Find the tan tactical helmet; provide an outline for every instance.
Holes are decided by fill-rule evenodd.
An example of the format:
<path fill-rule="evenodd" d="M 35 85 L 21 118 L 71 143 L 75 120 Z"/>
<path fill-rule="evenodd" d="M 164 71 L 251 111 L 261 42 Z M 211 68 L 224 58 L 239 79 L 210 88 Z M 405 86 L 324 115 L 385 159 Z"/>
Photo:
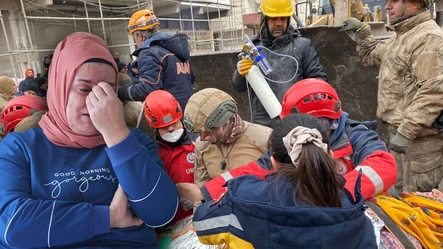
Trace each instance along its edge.
<path fill-rule="evenodd" d="M 230 95 L 223 91 L 215 88 L 206 88 L 192 95 L 185 108 L 184 115 L 184 120 L 183 122 L 186 129 L 190 132 L 194 132 L 196 133 L 209 130 L 213 128 L 220 127 L 228 122 L 232 115 L 238 112 L 237 106 L 234 100 Z"/>

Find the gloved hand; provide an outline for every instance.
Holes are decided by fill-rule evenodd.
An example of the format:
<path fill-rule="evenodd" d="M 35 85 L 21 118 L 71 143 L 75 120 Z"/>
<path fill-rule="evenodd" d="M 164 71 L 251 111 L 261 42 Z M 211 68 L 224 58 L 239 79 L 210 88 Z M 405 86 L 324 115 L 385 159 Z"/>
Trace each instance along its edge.
<path fill-rule="evenodd" d="M 242 76 L 245 76 L 248 72 L 251 67 L 252 67 L 253 63 L 251 60 L 247 59 L 241 59 L 237 64 L 237 69 L 238 73 Z"/>
<path fill-rule="evenodd" d="M 406 153 L 410 140 L 399 133 L 398 133 L 390 140 L 390 144 L 389 148 L 393 151 L 397 152 L 398 153 Z"/>
<path fill-rule="evenodd" d="M 357 19 L 355 18 L 349 18 L 343 22 L 342 27 L 339 31 L 341 32 L 346 31 L 351 31 L 355 32 L 364 24 Z"/>

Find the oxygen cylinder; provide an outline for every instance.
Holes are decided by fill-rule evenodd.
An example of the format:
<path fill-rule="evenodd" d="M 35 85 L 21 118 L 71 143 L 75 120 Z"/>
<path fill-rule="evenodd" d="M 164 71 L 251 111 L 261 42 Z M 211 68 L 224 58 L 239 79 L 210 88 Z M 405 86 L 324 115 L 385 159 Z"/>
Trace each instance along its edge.
<path fill-rule="evenodd" d="M 280 103 L 275 95 L 257 66 L 252 65 L 245 77 L 251 86 L 260 101 L 271 118 L 275 118 L 281 113 L 282 107 Z"/>

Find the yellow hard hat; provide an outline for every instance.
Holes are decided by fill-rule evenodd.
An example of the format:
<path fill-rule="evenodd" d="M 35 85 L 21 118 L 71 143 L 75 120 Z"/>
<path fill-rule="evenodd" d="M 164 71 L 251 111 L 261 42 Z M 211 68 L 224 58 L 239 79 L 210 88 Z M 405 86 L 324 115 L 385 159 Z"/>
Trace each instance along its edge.
<path fill-rule="evenodd" d="M 158 19 L 151 10 L 139 10 L 132 15 L 129 21 L 127 28 L 126 28 L 129 33 L 132 34 L 136 31 L 140 30 L 140 31 L 152 29 L 153 27 L 161 25 Z"/>
<path fill-rule="evenodd" d="M 190 132 L 201 132 L 204 130 L 209 130 L 213 128 L 220 127 L 228 122 L 228 121 L 238 110 L 237 106 L 234 100 L 230 95 L 223 91 L 215 88 L 206 88 L 192 95 L 185 108 L 183 122 L 186 129 Z"/>
<path fill-rule="evenodd" d="M 293 9 L 292 0 L 262 0 L 262 2 L 260 6 L 260 8 L 264 15 L 270 17 L 290 17 L 293 15 L 294 11 Z"/>

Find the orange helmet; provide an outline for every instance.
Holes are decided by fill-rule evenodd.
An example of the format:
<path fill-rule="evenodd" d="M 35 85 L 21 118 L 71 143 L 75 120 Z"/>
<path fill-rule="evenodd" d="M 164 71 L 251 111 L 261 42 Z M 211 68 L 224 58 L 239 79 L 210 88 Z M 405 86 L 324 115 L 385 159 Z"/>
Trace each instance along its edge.
<path fill-rule="evenodd" d="M 145 100 L 144 113 L 145 117 L 149 124 L 153 128 L 161 128 L 166 127 L 178 121 L 182 118 L 183 114 L 180 106 L 178 102 L 174 97 L 174 96 L 167 91 L 163 90 L 155 90 L 148 95 Z"/>
<path fill-rule="evenodd" d="M 3 126 L 4 131 L 5 135 L 9 132 L 14 130 L 15 126 L 22 120 L 27 117 L 31 116 L 33 110 L 35 111 L 39 111 L 47 109 L 46 100 L 38 96 L 30 95 L 23 95 L 25 96 L 20 96 L 13 99 L 8 102 L 1 113 L 0 120 Z"/>
<path fill-rule="evenodd" d="M 309 114 L 315 117 L 325 117 L 333 119 L 338 119 L 342 113 L 341 103 L 334 88 L 324 80 L 316 78 L 307 78 L 296 83 L 288 90 L 283 98 L 282 105 L 282 111 L 280 115 L 280 119 L 292 113 L 302 113 Z"/>
<path fill-rule="evenodd" d="M 131 17 L 128 24 L 127 30 L 131 35 L 136 31 L 142 31 L 151 29 L 156 26 L 160 26 L 160 23 L 158 19 L 151 10 L 140 10 L 136 12 L 131 16 Z"/>

